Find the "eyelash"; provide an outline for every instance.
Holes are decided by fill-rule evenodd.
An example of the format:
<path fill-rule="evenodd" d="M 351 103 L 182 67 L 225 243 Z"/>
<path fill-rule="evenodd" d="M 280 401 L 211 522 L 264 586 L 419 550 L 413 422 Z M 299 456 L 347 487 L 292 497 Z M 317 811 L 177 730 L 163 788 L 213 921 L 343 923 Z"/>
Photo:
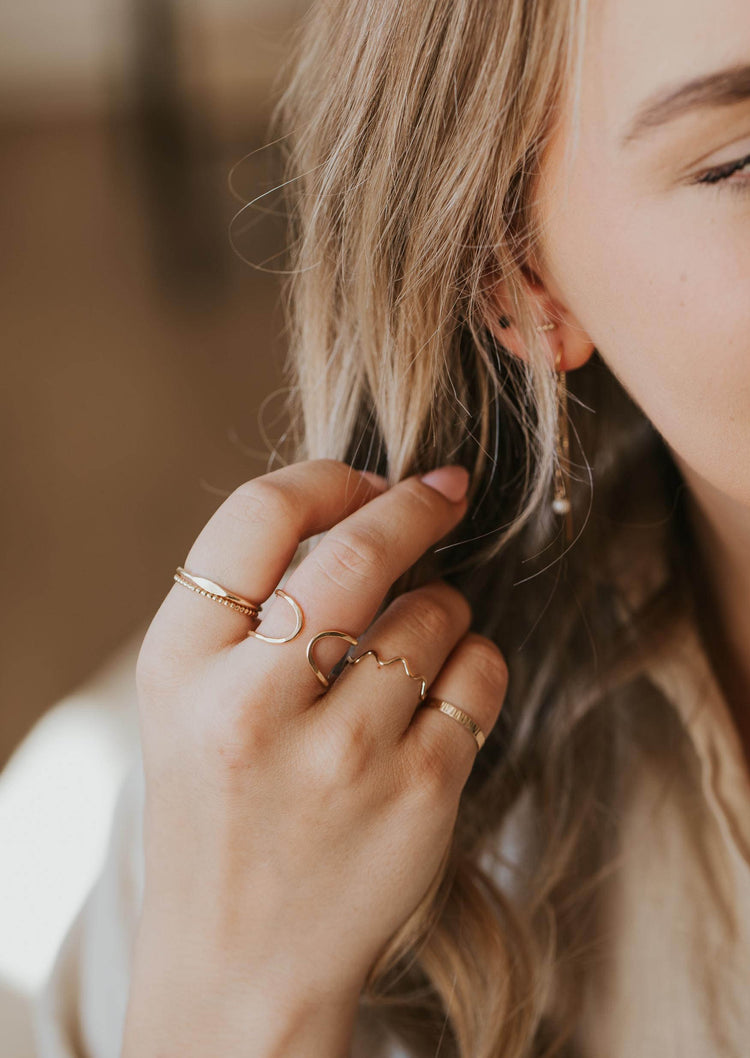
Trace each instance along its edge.
<path fill-rule="evenodd" d="M 750 154 L 741 159 L 707 171 L 699 179 L 695 180 L 695 183 L 721 189 L 734 173 L 746 169 L 750 164 Z M 746 192 L 750 191 L 750 181 L 744 180 L 730 181 L 726 186 L 734 191 Z"/>

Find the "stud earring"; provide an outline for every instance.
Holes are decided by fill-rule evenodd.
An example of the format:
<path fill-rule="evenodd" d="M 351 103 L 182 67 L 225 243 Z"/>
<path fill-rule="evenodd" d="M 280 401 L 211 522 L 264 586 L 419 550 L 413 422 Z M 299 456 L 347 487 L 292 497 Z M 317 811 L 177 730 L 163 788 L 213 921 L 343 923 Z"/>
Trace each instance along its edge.
<path fill-rule="evenodd" d="M 498 324 L 501 328 L 506 329 L 511 326 L 512 321 L 507 315 L 501 315 L 498 319 Z M 548 331 L 552 330 L 556 327 L 556 323 L 552 321 L 548 321 L 543 324 L 536 327 L 536 330 L 541 331 Z"/>

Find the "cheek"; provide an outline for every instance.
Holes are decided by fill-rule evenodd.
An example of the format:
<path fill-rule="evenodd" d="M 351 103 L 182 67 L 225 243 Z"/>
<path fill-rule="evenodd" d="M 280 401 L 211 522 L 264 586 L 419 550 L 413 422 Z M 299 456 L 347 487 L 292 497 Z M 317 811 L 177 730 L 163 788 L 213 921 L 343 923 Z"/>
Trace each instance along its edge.
<path fill-rule="evenodd" d="M 699 474 L 730 495 L 750 505 L 750 197 L 726 190 L 721 194 L 702 188 L 682 188 L 634 202 L 615 190 L 603 195 L 600 183 L 583 194 L 582 188 L 548 219 L 548 260 L 560 294 L 589 334 L 606 363 L 670 445 Z"/>

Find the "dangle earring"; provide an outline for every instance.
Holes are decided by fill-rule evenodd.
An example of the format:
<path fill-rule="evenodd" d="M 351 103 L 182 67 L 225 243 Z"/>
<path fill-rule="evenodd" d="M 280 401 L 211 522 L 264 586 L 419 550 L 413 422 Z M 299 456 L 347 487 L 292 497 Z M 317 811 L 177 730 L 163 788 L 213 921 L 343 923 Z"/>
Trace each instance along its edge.
<path fill-rule="evenodd" d="M 560 465 L 563 461 L 567 467 L 569 460 L 569 445 L 566 372 L 559 370 L 563 350 L 559 350 L 555 359 L 555 368 L 557 376 L 557 399 L 558 413 L 557 436 L 557 460 L 554 473 L 554 496 L 552 502 L 552 510 L 557 514 L 565 517 L 565 539 L 568 544 L 573 540 L 572 508 L 566 486 L 566 480 Z M 555 330 L 556 322 L 549 321 L 537 326 L 536 330 L 544 332 Z M 505 329 L 511 326 L 512 320 L 504 315 L 499 318 L 499 325 Z"/>
<path fill-rule="evenodd" d="M 566 481 L 561 468 L 561 461 L 567 466 L 569 462 L 569 445 L 566 372 L 559 369 L 563 352 L 559 349 L 555 361 L 555 367 L 557 375 L 558 418 L 557 435 L 557 462 L 555 467 L 554 484 L 554 497 L 552 503 L 552 508 L 555 513 L 561 516 L 565 516 L 565 539 L 568 544 L 572 541 L 573 535 L 571 503 L 567 493 Z"/>

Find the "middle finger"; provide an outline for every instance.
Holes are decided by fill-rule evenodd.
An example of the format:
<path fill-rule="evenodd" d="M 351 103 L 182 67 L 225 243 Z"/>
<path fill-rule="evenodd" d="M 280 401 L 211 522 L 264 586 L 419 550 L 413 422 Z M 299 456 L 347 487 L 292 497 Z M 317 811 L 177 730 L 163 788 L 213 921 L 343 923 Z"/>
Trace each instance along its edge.
<path fill-rule="evenodd" d="M 358 638 L 374 618 L 389 587 L 433 544 L 440 540 L 465 515 L 468 472 L 461 466 L 447 466 L 420 477 L 405 478 L 333 527 L 293 571 L 284 585 L 284 591 L 298 602 L 304 615 L 304 632 L 291 642 L 278 645 L 249 637 L 231 648 L 229 656 L 244 686 L 250 676 L 279 681 L 286 692 L 293 690 L 300 711 L 326 691 L 307 662 L 306 649 L 309 639 L 321 631 L 335 629 Z M 271 636 L 283 636 L 290 626 L 288 603 L 274 596 L 256 630 Z M 326 638 L 315 645 L 315 661 L 326 674 L 350 647 L 342 639 Z"/>
<path fill-rule="evenodd" d="M 463 594 L 443 580 L 437 579 L 396 597 L 361 638 L 351 657 L 361 659 L 344 670 L 335 682 L 325 702 L 325 713 L 339 717 L 360 732 L 365 728 L 368 741 L 396 743 L 410 724 L 424 692 L 425 696 L 448 656 L 469 629 L 472 615 L 471 606 Z"/>

